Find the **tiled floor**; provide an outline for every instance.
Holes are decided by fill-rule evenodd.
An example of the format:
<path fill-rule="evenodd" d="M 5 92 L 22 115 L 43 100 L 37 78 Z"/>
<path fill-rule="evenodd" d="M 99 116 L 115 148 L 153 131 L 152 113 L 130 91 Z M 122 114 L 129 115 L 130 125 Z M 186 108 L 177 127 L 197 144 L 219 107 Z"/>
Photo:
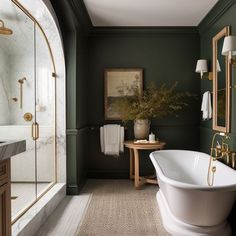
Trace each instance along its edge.
<path fill-rule="evenodd" d="M 85 193 L 78 196 L 66 196 L 65 198 L 56 209 L 53 213 L 46 221 L 41 227 L 36 236 L 74 236 L 85 212 L 91 197 L 91 194 Z"/>

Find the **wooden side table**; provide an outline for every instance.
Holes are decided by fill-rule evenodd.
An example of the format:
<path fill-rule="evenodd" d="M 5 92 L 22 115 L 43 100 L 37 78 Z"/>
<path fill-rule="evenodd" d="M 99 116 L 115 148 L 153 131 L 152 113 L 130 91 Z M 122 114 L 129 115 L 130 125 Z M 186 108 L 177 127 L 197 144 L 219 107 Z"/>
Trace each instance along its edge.
<path fill-rule="evenodd" d="M 166 144 L 165 142 L 145 143 L 134 143 L 134 141 L 130 140 L 124 142 L 125 147 L 129 148 L 130 152 L 130 179 L 134 179 L 134 184 L 136 189 L 139 189 L 143 184 L 148 183 L 154 184 L 158 184 L 158 183 L 156 179 L 152 179 L 154 178 L 154 176 L 150 176 L 144 177 L 139 175 L 139 150 L 162 150 Z"/>

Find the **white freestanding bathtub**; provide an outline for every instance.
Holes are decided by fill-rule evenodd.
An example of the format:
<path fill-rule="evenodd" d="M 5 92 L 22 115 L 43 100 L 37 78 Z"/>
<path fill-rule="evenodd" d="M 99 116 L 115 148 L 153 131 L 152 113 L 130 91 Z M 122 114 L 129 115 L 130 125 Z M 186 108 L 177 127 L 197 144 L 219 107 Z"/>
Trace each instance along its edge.
<path fill-rule="evenodd" d="M 231 229 L 227 222 L 227 218 L 231 210 L 235 200 L 236 194 L 236 171 L 216 160 L 216 168 L 214 184 L 212 187 L 207 185 L 207 174 L 210 155 L 194 151 L 174 150 L 153 151 L 150 155 L 151 160 L 155 168 L 160 188 L 157 194 L 157 200 L 161 213 L 162 219 L 164 226 L 169 233 L 175 236 L 193 236 L 197 235 L 206 236 L 227 236 L 231 235 Z"/>

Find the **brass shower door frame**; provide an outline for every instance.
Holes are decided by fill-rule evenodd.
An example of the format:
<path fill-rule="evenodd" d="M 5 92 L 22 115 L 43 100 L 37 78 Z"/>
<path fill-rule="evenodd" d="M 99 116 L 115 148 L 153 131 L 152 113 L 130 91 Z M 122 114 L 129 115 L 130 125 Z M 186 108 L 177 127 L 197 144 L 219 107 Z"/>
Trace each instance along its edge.
<path fill-rule="evenodd" d="M 48 186 L 46 190 L 42 192 L 38 197 L 36 191 L 36 199 L 15 218 L 11 223 L 12 225 L 21 217 L 36 203 L 54 186 L 57 182 L 57 160 L 56 155 L 57 151 L 56 144 L 57 146 L 56 140 L 57 134 L 56 129 L 57 125 L 56 118 L 56 114 L 57 110 L 56 109 L 57 105 L 56 100 L 56 75 L 57 75 L 56 71 L 55 62 L 50 44 L 48 39 L 42 27 L 39 23 L 29 11 L 17 0 L 11 0 L 19 9 L 29 17 L 40 30 L 47 44 L 51 59 L 53 67 L 52 78 L 54 81 L 54 95 L 55 93 L 54 102 L 54 128 L 54 142 L 53 140 L 54 156 L 53 158 L 54 162 L 54 179 L 52 183 Z M 35 152 L 37 151 L 36 149 Z M 37 180 L 36 183 L 37 185 Z"/>

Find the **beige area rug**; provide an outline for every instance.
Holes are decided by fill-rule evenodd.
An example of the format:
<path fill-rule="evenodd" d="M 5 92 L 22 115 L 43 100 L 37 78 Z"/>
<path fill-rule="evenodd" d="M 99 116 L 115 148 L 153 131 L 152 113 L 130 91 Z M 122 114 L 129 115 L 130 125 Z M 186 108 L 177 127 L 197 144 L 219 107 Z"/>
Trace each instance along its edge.
<path fill-rule="evenodd" d="M 92 193 L 92 197 L 82 221 L 78 229 L 77 236 L 153 236 L 170 236 L 165 230 L 162 225 L 160 214 L 156 200 L 156 192 L 158 191 L 158 187 L 154 185 L 145 185 L 142 190 L 135 190 L 133 182 L 129 180 L 89 180 L 84 189 L 84 192 Z"/>

